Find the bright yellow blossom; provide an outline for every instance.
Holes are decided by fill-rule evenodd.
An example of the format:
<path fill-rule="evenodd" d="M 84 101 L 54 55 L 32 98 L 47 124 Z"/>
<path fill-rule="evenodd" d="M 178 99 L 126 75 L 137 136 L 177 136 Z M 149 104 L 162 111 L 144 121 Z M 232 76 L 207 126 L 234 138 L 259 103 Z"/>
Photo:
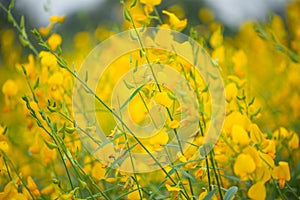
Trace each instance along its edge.
<path fill-rule="evenodd" d="M 53 34 L 49 37 L 47 41 L 49 45 L 52 50 L 56 50 L 56 49 L 62 42 L 62 38 L 59 34 L 55 33 Z"/>
<path fill-rule="evenodd" d="M 158 5 L 161 4 L 161 0 L 141 0 L 140 3 L 145 4 L 147 14 L 149 11 L 149 13 L 153 12 L 153 7 Z"/>
<path fill-rule="evenodd" d="M 127 198 L 129 199 L 127 200 L 132 200 L 143 199 L 143 193 L 140 189 L 139 191 L 136 185 L 135 185 L 133 189 L 134 190 L 136 190 L 128 194 Z"/>
<path fill-rule="evenodd" d="M 217 29 L 212 35 L 210 39 L 210 43 L 213 48 L 216 48 L 220 46 L 221 44 L 222 46 L 223 40 L 222 30 L 220 26 Z"/>
<path fill-rule="evenodd" d="M 28 188 L 32 193 L 35 197 L 39 197 L 40 195 L 40 193 L 37 187 L 37 186 L 31 176 L 28 176 L 27 179 L 27 186 Z"/>
<path fill-rule="evenodd" d="M 9 147 L 8 143 L 6 142 L 8 141 L 0 141 L 0 150 L 4 151 L 4 152 L 8 153 Z"/>
<path fill-rule="evenodd" d="M 216 48 L 215 49 L 212 53 L 212 58 L 220 64 L 222 64 L 224 62 L 225 54 L 225 50 L 224 46 L 220 46 Z"/>
<path fill-rule="evenodd" d="M 49 21 L 53 23 L 63 23 L 65 20 L 66 16 L 64 15 L 60 16 L 50 16 Z"/>
<path fill-rule="evenodd" d="M 157 93 L 154 97 L 154 99 L 156 102 L 157 103 L 166 107 L 170 108 L 173 102 L 168 95 L 167 92 L 161 92 Z"/>
<path fill-rule="evenodd" d="M 279 165 L 275 167 L 272 173 L 273 178 L 279 181 L 279 184 L 280 188 L 283 188 L 285 184 L 285 182 L 290 180 L 291 176 L 290 178 L 290 173 L 289 164 L 286 162 L 282 161 L 278 163 Z"/>
<path fill-rule="evenodd" d="M 167 144 L 167 143 L 169 139 L 168 133 L 166 132 L 162 129 L 158 132 L 158 133 L 151 137 L 149 139 L 150 144 L 154 145 L 156 147 L 160 148 L 160 144 L 161 145 Z"/>
<path fill-rule="evenodd" d="M 248 191 L 248 196 L 250 199 L 257 200 L 264 200 L 266 197 L 266 190 L 265 186 L 263 182 L 258 182 L 254 184 L 253 184 Z"/>
<path fill-rule="evenodd" d="M 170 121 L 168 125 L 170 127 L 168 128 L 174 129 L 178 128 L 180 125 L 180 124 L 177 120 L 174 120 Z"/>
<path fill-rule="evenodd" d="M 181 189 L 177 186 L 171 186 L 168 184 L 165 185 L 168 191 L 171 192 L 179 192 Z"/>
<path fill-rule="evenodd" d="M 232 128 L 232 137 L 234 142 L 241 145 L 245 145 L 249 144 L 250 140 L 248 134 L 243 127 L 242 127 L 238 125 L 234 125 Z"/>
<path fill-rule="evenodd" d="M 171 28 L 176 29 L 174 30 L 180 31 L 184 29 L 187 25 L 187 19 L 180 20 L 174 13 L 169 12 L 165 10 L 163 10 L 162 13 L 168 15 L 169 17 L 169 22 L 171 26 Z"/>
<path fill-rule="evenodd" d="M 234 166 L 234 170 L 235 174 L 240 176 L 242 180 L 246 180 L 248 174 L 254 172 L 255 168 L 256 170 L 256 165 L 252 157 L 248 154 L 240 153 L 236 159 Z"/>
<path fill-rule="evenodd" d="M 5 96 L 10 97 L 14 96 L 16 95 L 18 91 L 18 87 L 15 81 L 14 81 L 10 79 L 9 79 L 3 84 L 2 89 L 2 91 Z"/>
<path fill-rule="evenodd" d="M 299 147 L 299 137 L 297 133 L 293 132 L 291 138 L 288 143 L 289 147 L 292 149 L 298 149 Z"/>
<path fill-rule="evenodd" d="M 230 101 L 236 98 L 238 91 L 238 90 L 235 83 L 230 83 L 226 86 L 225 90 L 226 96 L 226 100 L 229 101 Z"/>
<path fill-rule="evenodd" d="M 258 124 L 251 124 L 249 127 L 250 133 L 250 137 L 251 141 L 255 143 L 255 144 L 259 144 L 263 141 L 264 137 L 263 133 L 261 131 L 257 125 Z"/>
<path fill-rule="evenodd" d="M 235 52 L 232 58 L 232 62 L 234 63 L 234 67 L 235 73 L 239 76 L 241 76 L 245 75 L 245 68 L 247 64 L 247 57 L 243 50 L 237 50 L 239 51 Z"/>
<path fill-rule="evenodd" d="M 55 67 L 57 63 L 57 60 L 55 56 L 49 52 L 45 51 L 41 51 L 39 54 L 39 56 L 41 59 L 41 63 L 43 66 L 50 67 Z"/>
<path fill-rule="evenodd" d="M 61 72 L 55 72 L 48 80 L 48 84 L 53 85 L 61 85 L 63 82 L 63 76 Z"/>

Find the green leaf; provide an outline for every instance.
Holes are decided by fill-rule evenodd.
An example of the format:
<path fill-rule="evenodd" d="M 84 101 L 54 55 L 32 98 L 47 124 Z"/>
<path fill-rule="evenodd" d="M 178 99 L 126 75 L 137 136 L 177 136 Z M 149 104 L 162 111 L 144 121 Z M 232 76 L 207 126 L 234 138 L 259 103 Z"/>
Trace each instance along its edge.
<path fill-rule="evenodd" d="M 124 8 L 123 11 L 123 13 L 124 19 L 130 22 L 131 20 L 131 18 L 127 9 L 128 8 Z"/>
<path fill-rule="evenodd" d="M 144 84 L 142 85 L 136 89 L 124 103 L 120 108 L 119 111 L 120 109 L 120 111 L 124 109 L 124 106 L 125 108 L 127 104 L 133 99 L 135 95 L 137 95 L 144 86 Z"/>
<path fill-rule="evenodd" d="M 39 77 L 38 77 L 34 85 L 33 89 L 36 89 L 39 85 Z"/>
<path fill-rule="evenodd" d="M 8 127 L 5 127 L 2 133 L 1 133 L 3 136 L 7 133 Z"/>
<path fill-rule="evenodd" d="M 20 23 L 20 27 L 23 32 L 23 29 L 25 29 L 25 20 L 23 14 L 21 17 Z"/>
<path fill-rule="evenodd" d="M 53 149 L 58 148 L 58 146 L 54 143 L 50 142 L 46 140 L 44 140 L 44 141 L 48 148 L 52 150 Z"/>
<path fill-rule="evenodd" d="M 85 83 L 87 83 L 88 79 L 88 71 L 86 71 L 85 78 Z"/>
<path fill-rule="evenodd" d="M 251 114 L 251 117 L 255 117 L 256 116 L 260 113 L 261 109 L 262 108 L 259 108 Z"/>
<path fill-rule="evenodd" d="M 231 200 L 237 192 L 238 191 L 238 187 L 234 186 L 233 186 L 229 188 L 225 194 L 224 199 L 225 200 Z"/>
<path fill-rule="evenodd" d="M 124 80 L 123 81 L 125 85 L 128 89 L 132 89 L 136 87 L 132 84 L 130 83 L 129 83 Z"/>
<path fill-rule="evenodd" d="M 167 92 L 168 97 L 172 100 L 176 100 L 176 96 L 171 93 L 172 92 Z"/>
<path fill-rule="evenodd" d="M 243 97 L 236 96 L 237 99 L 241 101 L 245 100 L 246 98 L 246 96 L 241 96 Z"/>
<path fill-rule="evenodd" d="M 196 178 L 192 175 L 184 170 L 183 170 L 179 168 L 175 167 L 180 173 L 182 173 L 183 176 L 189 178 L 194 181 L 196 181 Z"/>
<path fill-rule="evenodd" d="M 253 26 L 253 27 L 256 32 L 257 32 L 258 36 L 265 40 L 268 40 L 269 38 L 266 32 L 260 25 L 256 24 Z"/>
<path fill-rule="evenodd" d="M 255 97 L 253 97 L 248 104 L 248 106 L 250 106 L 254 103 L 255 99 Z"/>
<path fill-rule="evenodd" d="M 274 45 L 276 50 L 280 52 L 285 52 L 285 50 L 284 46 L 280 45 L 282 44 L 277 43 Z"/>
<path fill-rule="evenodd" d="M 86 188 L 87 184 L 87 183 L 79 178 L 77 179 L 80 187 L 82 188 Z"/>
<path fill-rule="evenodd" d="M 128 32 L 130 33 L 130 36 L 132 40 L 138 40 L 138 38 L 136 34 L 132 31 Z"/>
<path fill-rule="evenodd" d="M 288 55 L 291 60 L 296 63 L 300 62 L 299 61 L 299 58 L 294 52 L 290 51 L 288 51 Z"/>
<path fill-rule="evenodd" d="M 218 189 L 214 189 L 210 191 L 203 199 L 204 200 L 209 200 L 216 194 L 217 190 Z"/>
<path fill-rule="evenodd" d="M 10 23 L 14 23 L 14 21 L 13 17 L 10 12 L 9 10 L 8 12 L 8 20 Z"/>
<path fill-rule="evenodd" d="M 11 1 L 8 8 L 9 11 L 13 9 L 14 7 L 14 0 L 11 0 Z"/>
<path fill-rule="evenodd" d="M 65 126 L 65 132 L 70 133 L 68 134 L 72 134 L 76 129 L 72 127 L 69 127 Z"/>
<path fill-rule="evenodd" d="M 130 6 L 130 8 L 134 7 L 136 5 L 137 1 L 138 0 L 133 0 Z"/>
<path fill-rule="evenodd" d="M 19 39 L 22 45 L 25 47 L 29 45 L 29 42 L 27 40 L 26 41 L 22 35 L 19 35 Z"/>

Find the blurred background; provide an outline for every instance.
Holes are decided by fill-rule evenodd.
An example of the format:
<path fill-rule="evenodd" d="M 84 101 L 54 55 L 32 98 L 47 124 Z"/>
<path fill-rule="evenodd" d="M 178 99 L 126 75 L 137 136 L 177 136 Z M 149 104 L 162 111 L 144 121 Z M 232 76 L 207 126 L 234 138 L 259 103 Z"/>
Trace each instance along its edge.
<path fill-rule="evenodd" d="M 16 6 L 15 12 L 19 15 L 23 15 L 27 16 L 28 25 L 35 27 L 43 26 L 47 26 L 49 16 L 54 15 L 67 15 L 68 19 L 65 26 L 71 26 L 75 29 L 85 28 L 92 28 L 100 23 L 110 23 L 117 22 L 122 19 L 122 15 L 116 15 L 119 11 L 120 4 L 118 0 L 63 0 L 17 0 L 15 4 Z M 216 19 L 226 25 L 226 27 L 232 30 L 236 30 L 242 22 L 249 20 L 261 20 L 268 16 L 268 13 L 272 11 L 280 15 L 284 15 L 284 7 L 288 0 L 253 0 L 249 1 L 233 0 L 187 0 L 183 1 L 179 0 L 173 0 L 171 1 L 163 0 L 158 9 L 165 9 L 172 4 L 178 3 L 185 11 L 186 15 L 189 19 L 195 19 L 198 14 L 199 8 L 204 7 L 208 7 L 212 9 L 216 15 Z M 9 0 L 4 0 L 4 4 L 9 4 Z M 3 25 L 3 17 L 1 17 L 2 25 Z M 120 18 L 116 18 L 116 16 L 120 16 Z"/>

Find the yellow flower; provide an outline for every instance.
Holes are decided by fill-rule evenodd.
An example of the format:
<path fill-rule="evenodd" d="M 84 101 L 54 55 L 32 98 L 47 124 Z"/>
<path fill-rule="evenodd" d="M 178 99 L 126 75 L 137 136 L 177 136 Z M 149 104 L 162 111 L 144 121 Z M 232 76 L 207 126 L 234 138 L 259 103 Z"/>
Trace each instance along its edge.
<path fill-rule="evenodd" d="M 202 192 L 201 192 L 198 198 L 198 200 L 202 200 L 207 196 L 208 192 L 206 189 Z M 213 200 L 217 200 L 217 199 L 216 195 L 213 195 L 212 198 L 209 199 Z"/>
<path fill-rule="evenodd" d="M 63 82 L 63 76 L 61 72 L 55 72 L 48 80 L 48 84 L 53 85 L 61 85 Z"/>
<path fill-rule="evenodd" d="M 24 68 L 25 68 L 27 73 L 29 77 L 34 77 L 36 73 L 36 69 L 35 60 L 34 56 L 31 54 L 29 54 L 28 57 L 28 63 L 23 64 Z M 18 71 L 22 72 L 22 65 L 18 63 L 17 65 L 16 63 L 16 67 Z"/>
<path fill-rule="evenodd" d="M 169 184 L 165 184 L 166 187 L 169 192 L 179 192 L 181 189 L 177 186 L 170 186 Z"/>
<path fill-rule="evenodd" d="M 275 142 L 272 140 L 268 140 L 270 139 L 266 140 L 265 139 L 266 146 L 263 150 L 263 152 L 267 153 L 271 156 L 275 158 L 276 148 Z"/>
<path fill-rule="evenodd" d="M 28 176 L 27 179 L 27 186 L 28 188 L 32 193 L 35 197 L 39 197 L 40 195 L 40 193 L 37 187 L 37 186 L 31 176 Z"/>
<path fill-rule="evenodd" d="M 214 31 L 210 39 L 210 43 L 213 48 L 216 48 L 222 45 L 223 41 L 223 37 L 222 33 L 221 26 L 219 26 L 216 31 Z"/>
<path fill-rule="evenodd" d="M 5 141 L 0 141 L 0 150 L 1 150 L 7 153 L 9 148 L 9 146 L 7 142 Z"/>
<path fill-rule="evenodd" d="M 298 149 L 299 145 L 299 137 L 297 133 L 293 132 L 292 135 L 291 139 L 289 140 L 288 144 L 291 149 Z"/>
<path fill-rule="evenodd" d="M 247 62 L 247 57 L 243 50 L 238 50 L 240 51 L 235 52 L 232 58 L 232 61 L 234 65 L 234 69 L 235 73 L 239 76 L 243 76 L 244 74 L 244 69 L 242 68 L 245 68 L 247 64 L 248 60 Z"/>
<path fill-rule="evenodd" d="M 153 12 L 153 7 L 158 5 L 161 4 L 161 0 L 141 0 L 140 3 L 145 4 L 146 8 L 146 12 Z"/>
<path fill-rule="evenodd" d="M 143 197 L 143 193 L 140 189 L 140 191 L 138 190 L 136 184 L 132 190 L 134 190 L 134 189 L 136 190 L 128 194 L 127 198 L 129 199 L 127 200 L 133 200 L 142 199 Z"/>
<path fill-rule="evenodd" d="M 52 50 L 56 50 L 57 47 L 62 43 L 62 39 L 60 35 L 55 33 L 53 34 L 49 37 L 47 41 L 49 45 Z"/>
<path fill-rule="evenodd" d="M 161 0 L 141 0 L 140 2 L 143 4 L 155 6 L 161 4 Z"/>
<path fill-rule="evenodd" d="M 47 186 L 41 190 L 41 194 L 48 195 L 49 195 L 55 192 L 55 189 L 53 185 L 49 185 Z"/>
<path fill-rule="evenodd" d="M 245 130 L 249 130 L 248 129 L 250 125 L 250 121 L 249 119 L 246 115 L 242 115 L 240 112 L 234 111 L 236 112 L 233 112 L 225 118 L 224 128 L 227 133 L 231 133 L 231 132 L 233 125 L 239 125 L 245 129 Z"/>
<path fill-rule="evenodd" d="M 220 46 L 216 48 L 212 53 L 212 58 L 218 62 L 220 64 L 222 64 L 224 60 L 225 56 L 225 50 L 224 46 Z"/>
<path fill-rule="evenodd" d="M 263 139 L 264 139 L 264 135 L 263 134 L 259 128 L 256 124 L 251 124 L 249 127 L 250 133 L 250 137 L 251 141 L 255 143 L 255 144 L 259 144 L 262 143 Z"/>
<path fill-rule="evenodd" d="M 238 90 L 235 83 L 230 83 L 226 86 L 225 90 L 226 94 L 226 100 L 229 101 L 230 101 L 236 98 L 238 91 Z"/>
<path fill-rule="evenodd" d="M 248 191 L 248 196 L 250 199 L 257 200 L 264 200 L 266 197 L 266 190 L 265 186 L 263 182 L 258 182 L 254 184 L 253 184 Z"/>
<path fill-rule="evenodd" d="M 41 27 L 40 26 L 39 31 L 42 36 L 47 36 L 50 32 L 54 25 L 55 24 L 50 24 L 46 27 Z"/>
<path fill-rule="evenodd" d="M 60 16 L 50 16 L 49 21 L 53 23 L 63 23 L 65 20 L 66 16 L 64 15 Z"/>
<path fill-rule="evenodd" d="M 232 137 L 234 142 L 241 145 L 245 145 L 249 144 L 250 140 L 248 134 L 243 127 L 242 127 L 238 125 L 234 125 L 232 128 Z"/>
<path fill-rule="evenodd" d="M 105 174 L 106 170 L 102 165 L 102 164 L 98 162 L 97 161 L 93 167 L 92 172 L 92 176 L 94 179 L 98 181 L 99 180 L 105 177 Z"/>
<path fill-rule="evenodd" d="M 3 94 L 8 97 L 11 97 L 16 95 L 18 91 L 18 87 L 16 83 L 12 80 L 10 79 L 8 80 L 3 84 L 2 89 Z"/>
<path fill-rule="evenodd" d="M 246 180 L 247 178 L 247 174 L 254 172 L 254 171 L 256 168 L 255 162 L 254 161 L 252 157 L 248 154 L 240 153 L 236 159 L 234 166 L 234 170 L 235 174 L 240 176 L 242 180 Z"/>
<path fill-rule="evenodd" d="M 168 92 L 161 92 L 157 93 L 154 97 L 155 102 L 166 107 L 170 108 L 173 102 L 169 97 L 167 93 Z"/>
<path fill-rule="evenodd" d="M 280 188 L 283 188 L 285 184 L 285 181 L 289 181 L 290 179 L 290 171 L 288 162 L 281 161 L 280 163 L 279 161 L 279 166 L 276 166 L 273 171 L 272 173 L 272 177 L 280 182 L 279 183 Z"/>
<path fill-rule="evenodd" d="M 43 66 L 52 67 L 56 66 L 57 62 L 57 60 L 55 56 L 49 52 L 43 51 L 42 50 L 39 54 L 39 56 L 41 59 L 41 63 Z"/>
<path fill-rule="evenodd" d="M 150 144 L 154 145 L 156 147 L 160 148 L 160 146 L 166 144 L 168 142 L 169 138 L 168 133 L 166 133 L 162 128 L 158 133 L 151 137 L 149 139 Z"/>
<path fill-rule="evenodd" d="M 144 103 L 141 98 L 137 95 L 130 101 L 129 106 L 129 113 L 132 120 L 137 124 L 143 124 L 143 123 L 147 124 L 148 121 L 146 120 L 148 119 L 147 116 L 148 113 L 147 108 L 144 104 Z M 150 107 L 147 104 L 148 108 Z"/>
<path fill-rule="evenodd" d="M 168 128 L 174 129 L 178 128 L 180 125 L 180 123 L 176 120 L 171 120 L 173 121 L 169 122 L 168 126 L 170 127 Z"/>
<path fill-rule="evenodd" d="M 187 19 L 182 20 L 178 19 L 178 17 L 173 13 L 169 12 L 165 10 L 163 10 L 162 13 L 168 15 L 169 17 L 169 22 L 171 26 L 171 28 L 176 29 L 174 30 L 180 31 L 184 29 L 187 25 Z"/>

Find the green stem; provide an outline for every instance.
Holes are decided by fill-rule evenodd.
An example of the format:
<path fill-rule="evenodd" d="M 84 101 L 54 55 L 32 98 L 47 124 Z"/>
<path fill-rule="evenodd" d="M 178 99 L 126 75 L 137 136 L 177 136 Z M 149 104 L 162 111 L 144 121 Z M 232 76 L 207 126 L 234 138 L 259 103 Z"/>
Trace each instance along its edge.
<path fill-rule="evenodd" d="M 7 172 L 8 176 L 11 182 L 12 180 L 12 178 L 7 164 L 5 157 L 3 157 L 3 161 L 4 161 Z"/>

